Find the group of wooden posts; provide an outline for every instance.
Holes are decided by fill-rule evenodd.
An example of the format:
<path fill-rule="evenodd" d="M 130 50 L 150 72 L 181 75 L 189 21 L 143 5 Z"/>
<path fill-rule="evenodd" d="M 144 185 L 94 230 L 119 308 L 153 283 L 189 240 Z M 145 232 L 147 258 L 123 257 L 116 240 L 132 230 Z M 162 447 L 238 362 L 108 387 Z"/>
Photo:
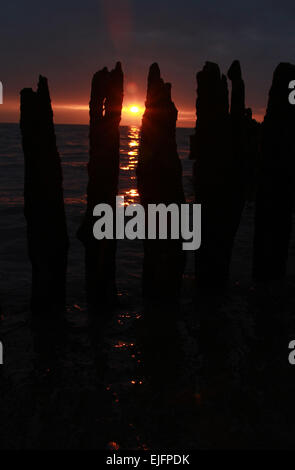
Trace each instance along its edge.
<path fill-rule="evenodd" d="M 231 101 L 229 105 L 228 81 L 216 64 L 208 62 L 197 75 L 196 128 L 192 137 L 190 157 L 195 162 L 193 176 L 196 203 L 202 204 L 202 244 L 195 254 L 195 277 L 197 290 L 225 287 L 227 283 L 234 240 L 240 221 L 245 201 L 249 198 L 255 201 L 255 230 L 253 260 L 253 278 L 258 281 L 280 280 L 285 277 L 291 228 L 294 194 L 295 143 L 292 132 L 295 124 L 295 107 L 288 102 L 288 84 L 295 76 L 295 65 L 280 63 L 274 73 L 264 122 L 260 124 L 253 120 L 251 110 L 245 107 L 245 88 L 239 61 L 234 61 L 227 74 L 231 84 Z M 34 327 L 57 323 L 64 318 L 66 299 L 66 282 L 67 256 L 69 247 L 64 206 L 61 163 L 56 143 L 50 95 L 46 78 L 40 76 L 37 91 L 28 88 L 21 91 L 21 127 L 25 166 L 25 182 L 24 195 L 29 257 L 32 265 L 32 285 L 31 308 Z M 87 302 L 90 315 L 104 318 L 116 297 L 116 240 L 96 240 L 93 235 L 93 207 L 103 202 L 114 206 L 118 188 L 120 152 L 120 137 L 119 130 L 123 97 L 123 73 L 119 62 L 113 70 L 103 69 L 94 75 L 91 88 L 87 206 L 83 221 L 78 230 L 78 236 L 85 248 L 85 262 Z M 177 151 L 176 138 L 177 110 L 171 98 L 171 84 L 163 82 L 158 64 L 153 64 L 149 70 L 145 113 L 142 122 L 137 178 L 141 203 L 145 208 L 149 203 L 180 204 L 185 202 L 181 164 Z M 178 302 L 185 261 L 180 240 L 144 240 L 143 291 L 144 300 L 174 304 Z"/>

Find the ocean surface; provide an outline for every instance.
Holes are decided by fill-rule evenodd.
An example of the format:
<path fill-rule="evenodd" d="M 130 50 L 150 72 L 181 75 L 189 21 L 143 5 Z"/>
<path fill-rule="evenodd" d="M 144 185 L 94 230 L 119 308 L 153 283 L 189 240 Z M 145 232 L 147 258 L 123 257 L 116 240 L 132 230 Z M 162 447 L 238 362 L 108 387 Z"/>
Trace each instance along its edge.
<path fill-rule="evenodd" d="M 97 396 L 97 374 L 87 327 L 87 314 L 84 284 L 84 248 L 77 238 L 76 233 L 86 208 L 86 200 L 88 149 L 88 126 L 78 125 L 56 125 L 57 143 L 61 158 L 64 181 L 64 197 L 70 243 L 67 282 L 67 316 L 70 332 L 62 362 L 63 366 L 62 379 L 58 386 L 58 400 L 53 399 L 54 406 L 63 406 L 63 412 L 53 411 L 53 415 L 62 423 L 53 428 L 42 416 L 48 406 L 35 401 L 30 377 L 34 372 L 34 354 L 33 339 L 28 320 L 31 282 L 31 266 L 27 255 L 25 219 L 23 213 L 24 158 L 22 153 L 20 132 L 18 124 L 0 124 L 0 215 L 1 219 L 0 242 L 0 298 L 2 326 L 5 349 L 5 375 L 7 382 L 7 394 L 3 414 L 7 413 L 6 425 L 0 431 L 0 436 L 6 448 L 37 448 L 41 447 L 74 448 L 88 447 L 95 448 L 146 448 L 147 436 L 134 425 L 140 404 L 134 402 L 131 394 L 134 387 L 144 385 L 145 379 L 137 369 L 142 365 L 142 356 L 136 345 L 136 329 L 142 315 L 141 278 L 143 255 L 142 241 L 120 240 L 117 246 L 117 283 L 120 305 L 105 338 L 108 368 L 104 381 L 104 389 L 111 399 Z M 138 155 L 139 127 L 121 127 L 121 154 L 119 192 L 129 204 L 139 201 L 135 173 Z M 193 201 L 191 178 L 192 162 L 188 160 L 190 129 L 177 129 L 178 150 L 183 166 L 183 178 L 187 201 Z M 150 409 L 148 420 L 144 419 L 144 426 L 151 430 L 156 426 Z M 186 277 L 192 278 L 193 255 L 187 264 Z M 86 441 L 81 443 L 81 428 L 87 435 Z M 86 427 L 75 417 L 77 413 L 88 418 L 81 418 Z M 16 425 L 19 420 L 22 415 L 21 426 Z"/>
<path fill-rule="evenodd" d="M 177 380 L 177 400 L 170 389 L 170 398 L 158 400 L 159 387 L 151 384 L 144 372 L 144 357 L 137 340 L 137 326 L 142 316 L 141 279 L 143 255 L 142 241 L 120 240 L 117 249 L 117 281 L 120 303 L 106 336 L 106 372 L 98 388 L 96 366 L 87 327 L 87 314 L 84 286 L 84 248 L 75 236 L 86 207 L 87 166 L 88 156 L 88 127 L 76 125 L 56 125 L 57 143 L 61 158 L 64 180 L 64 195 L 70 243 L 67 284 L 67 316 L 69 323 L 69 335 L 62 358 L 61 377 L 56 385 L 37 394 L 31 377 L 34 372 L 34 352 L 32 336 L 28 321 L 31 278 L 31 267 L 27 256 L 25 219 L 23 213 L 23 195 L 24 163 L 18 124 L 0 124 L 0 301 L 5 350 L 5 400 L 2 407 L 3 425 L 0 429 L 0 438 L 5 448 L 13 449 L 50 448 L 73 449 L 81 448 L 128 449 L 162 448 L 187 449 L 218 447 L 224 435 L 223 425 L 219 431 L 218 421 L 235 430 L 225 438 L 225 448 L 229 448 L 227 442 L 237 441 L 237 446 L 243 445 L 246 438 L 252 443 L 252 428 L 248 426 L 248 418 L 252 411 L 251 399 L 245 409 L 244 397 L 239 410 L 244 410 L 242 431 L 236 432 L 236 411 L 223 408 L 219 419 L 212 410 L 202 422 L 196 400 L 198 359 L 196 339 L 199 322 L 192 307 L 193 285 L 193 253 L 188 251 L 182 291 L 181 310 L 178 326 L 182 346 L 180 376 Z M 251 277 L 251 260 L 254 225 L 254 206 L 247 202 L 235 242 L 231 271 L 231 290 L 222 309 L 231 321 L 225 322 L 226 334 L 234 353 L 229 356 L 230 368 L 238 371 L 253 332 L 253 319 L 259 309 L 253 306 L 253 289 Z M 138 127 L 121 127 L 120 193 L 129 203 L 138 202 L 138 196 L 135 170 L 138 157 L 139 131 Z M 177 146 L 183 169 L 183 183 L 187 202 L 193 202 L 192 177 L 192 163 L 188 158 L 190 129 L 177 129 Z M 159 369 L 173 376 L 175 365 L 171 355 L 175 350 L 175 344 L 172 340 L 155 360 Z M 288 278 L 290 311 L 294 316 L 295 246 L 293 233 L 290 249 Z M 282 310 L 279 291 L 271 286 L 266 294 L 269 300 L 267 316 L 272 309 L 277 316 Z M 268 407 L 262 419 L 270 433 L 277 431 L 276 413 L 268 413 Z M 166 398 L 167 386 L 162 383 L 160 388 Z M 156 337 L 151 339 L 153 345 L 162 339 Z M 270 397 L 270 403 L 277 403 Z"/>
<path fill-rule="evenodd" d="M 31 271 L 26 248 L 26 230 L 23 209 L 24 158 L 22 153 L 20 132 L 18 124 L 0 124 L 0 209 L 1 219 L 0 252 L 0 298 L 2 304 L 13 310 L 27 310 L 30 287 Z M 86 199 L 88 150 L 88 125 L 56 125 L 57 143 L 61 158 L 64 181 L 64 196 L 70 241 L 68 276 L 68 304 L 84 305 L 85 300 L 83 291 L 84 271 L 83 246 L 75 236 L 85 210 Z M 117 278 L 119 290 L 135 297 L 140 303 L 140 283 L 143 253 L 142 242 L 124 240 L 118 242 L 117 259 Z M 139 202 L 135 172 L 138 159 L 139 127 L 121 127 L 121 151 L 119 193 L 129 203 Z M 253 233 L 253 219 L 254 211 L 253 204 L 247 204 L 236 239 L 232 268 L 233 280 L 239 282 L 244 279 L 251 280 L 251 256 Z M 183 183 L 187 202 L 193 202 L 192 173 L 192 161 L 188 160 L 189 150 L 189 139 L 192 129 L 177 128 L 177 146 L 183 169 Z M 193 268 L 192 253 L 188 253 L 186 276 L 191 276 Z M 294 240 L 292 240 L 289 257 L 294 257 Z"/>
<path fill-rule="evenodd" d="M 2 303 L 12 308 L 27 308 L 30 286 L 31 270 L 27 255 L 26 242 L 26 230 L 23 207 L 24 158 L 22 153 L 20 132 L 18 124 L 0 124 L 1 137 L 0 144 L 0 187 L 1 235 L 0 258 L 1 262 L 0 277 L 1 289 L 0 294 Z M 68 297 L 70 303 L 83 304 L 84 263 L 83 256 L 83 246 L 76 238 L 76 233 L 86 207 L 86 200 L 88 149 L 88 126 L 82 125 L 56 125 L 56 131 L 57 143 L 61 158 L 64 181 L 64 196 L 70 241 L 68 277 Z M 124 196 L 127 203 L 139 202 L 135 172 L 138 159 L 139 127 L 121 127 L 121 152 L 119 194 Z M 140 280 L 142 265 L 142 241 L 125 241 L 119 242 L 117 255 L 118 259 L 117 274 L 119 291 L 130 287 L 138 296 L 140 292 Z M 192 200 L 191 173 L 192 163 L 188 158 L 190 129 L 177 129 L 177 139 L 179 155 L 183 165 L 183 180 L 188 202 Z"/>

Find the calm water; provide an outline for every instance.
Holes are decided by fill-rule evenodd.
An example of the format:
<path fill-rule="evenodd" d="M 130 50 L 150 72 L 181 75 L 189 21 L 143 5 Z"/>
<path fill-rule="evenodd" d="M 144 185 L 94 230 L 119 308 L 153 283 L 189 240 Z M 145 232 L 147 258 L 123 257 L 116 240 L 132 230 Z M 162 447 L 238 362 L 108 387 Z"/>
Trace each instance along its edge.
<path fill-rule="evenodd" d="M 31 270 L 26 247 L 26 227 L 23 212 L 23 159 L 18 125 L 6 125 L 0 124 L 0 211 L 1 219 L 0 242 L 0 303 L 3 307 L 5 336 L 5 370 L 10 382 L 3 407 L 8 417 L 2 421 L 8 423 L 4 430 L 5 444 L 10 448 L 41 448 L 52 445 L 61 448 L 156 449 L 161 448 L 190 449 L 198 448 L 200 435 L 216 442 L 224 432 L 215 427 L 219 420 L 228 426 L 228 412 L 216 420 L 215 412 L 204 421 L 194 406 L 192 388 L 198 368 L 196 343 L 197 319 L 191 303 L 193 291 L 193 252 L 188 253 L 181 307 L 182 314 L 178 322 L 183 350 L 178 388 L 181 392 L 180 398 L 171 398 L 158 401 L 158 386 L 150 387 L 149 379 L 144 373 L 145 358 L 137 341 L 136 331 L 142 315 L 141 278 L 143 251 L 141 241 L 119 240 L 117 252 L 117 280 L 121 303 L 106 334 L 107 368 L 103 379 L 104 393 L 97 389 L 97 373 L 86 327 L 87 319 L 84 290 L 84 251 L 82 245 L 75 236 L 85 210 L 87 177 L 88 145 L 88 126 L 56 126 L 57 140 L 63 167 L 66 213 L 71 246 L 69 253 L 68 276 L 67 315 L 71 326 L 66 353 L 63 358 L 62 379 L 47 401 L 43 397 L 37 405 L 35 394 L 29 380 L 34 356 L 30 329 L 26 323 L 30 294 Z M 232 266 L 232 281 L 237 284 L 224 307 L 235 326 L 229 329 L 230 338 L 237 338 L 233 364 L 239 364 L 241 346 L 251 331 L 247 289 L 251 288 L 251 257 L 253 234 L 254 205 L 246 205 L 235 243 Z M 138 157 L 139 129 L 135 127 L 122 127 L 121 132 L 120 192 L 130 204 L 138 201 L 135 170 Z M 183 166 L 183 180 L 187 201 L 193 201 L 191 178 L 192 163 L 188 158 L 190 129 L 177 129 L 178 150 Z M 164 341 L 164 346 L 156 339 L 159 352 L 158 367 L 166 370 L 169 364 L 171 378 L 174 373 L 174 363 L 170 355 L 175 349 L 175 343 Z M 293 236 L 290 249 L 290 263 L 293 286 L 295 277 L 294 272 L 295 241 Z M 236 411 L 234 407 L 230 429 L 236 429 Z M 250 408 L 244 408 L 248 418 Z M 274 425 L 277 429 L 277 412 Z M 164 386 L 164 397 L 167 391 Z"/>
<path fill-rule="evenodd" d="M 0 257 L 1 261 L 0 276 L 1 286 L 0 295 L 3 303 L 13 309 L 26 310 L 29 295 L 31 271 L 26 251 L 25 228 L 25 220 L 23 214 L 23 189 L 24 167 L 19 128 L 18 124 L 0 124 L 1 137 L 0 144 L 0 207 L 2 224 L 0 239 Z M 58 147 L 61 157 L 64 179 L 64 194 L 71 247 L 69 255 L 68 286 L 68 295 L 69 303 L 84 304 L 83 282 L 84 284 L 83 248 L 81 244 L 76 238 L 76 232 L 85 209 L 86 199 L 88 148 L 88 126 L 70 125 L 56 125 L 56 131 Z M 138 159 L 139 133 L 139 128 L 134 127 L 121 127 L 121 153 L 119 193 L 125 197 L 125 202 L 131 203 L 139 202 L 135 172 Z M 140 281 L 142 265 L 142 243 L 138 241 L 121 241 L 118 248 L 118 284 L 122 291 L 134 296 L 134 300 L 139 301 L 140 291 Z M 192 163 L 188 158 L 190 129 L 177 129 L 177 139 L 179 155 L 183 165 L 183 180 L 188 202 L 192 200 L 191 179 L 191 171 Z"/>
<path fill-rule="evenodd" d="M 13 311 L 23 311 L 27 310 L 29 296 L 31 271 L 26 250 L 26 228 L 23 213 L 23 179 L 24 167 L 19 128 L 18 124 L 0 124 L 0 211 L 1 215 L 0 248 L 0 302 Z M 64 179 L 64 193 L 70 242 L 68 273 L 68 303 L 85 306 L 84 289 L 84 254 L 82 244 L 76 239 L 76 232 L 85 210 L 86 198 L 88 150 L 88 126 L 76 125 L 56 125 L 57 141 L 62 163 Z M 117 277 L 119 290 L 130 298 L 138 310 L 140 303 L 140 283 L 142 267 L 142 242 L 123 240 L 118 243 Z M 138 159 L 139 127 L 121 127 L 121 151 L 119 192 L 128 203 L 139 202 L 135 172 Z M 253 206 L 247 204 L 236 239 L 232 265 L 232 280 L 251 280 L 251 258 L 253 234 Z M 183 166 L 183 183 L 187 201 L 193 201 L 193 193 L 191 181 L 192 163 L 188 158 L 189 148 L 189 139 L 192 129 L 179 128 L 177 132 L 178 152 Z M 192 253 L 188 253 L 186 275 L 190 276 L 193 272 Z M 295 256 L 295 244 L 293 236 L 290 248 L 290 259 Z M 295 263 L 290 263 L 290 268 Z"/>

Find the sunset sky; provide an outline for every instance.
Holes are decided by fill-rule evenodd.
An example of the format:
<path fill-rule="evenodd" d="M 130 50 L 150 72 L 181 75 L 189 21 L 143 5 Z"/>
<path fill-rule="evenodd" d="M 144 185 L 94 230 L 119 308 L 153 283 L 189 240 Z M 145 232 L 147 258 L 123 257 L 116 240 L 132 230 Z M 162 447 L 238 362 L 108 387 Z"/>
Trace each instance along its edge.
<path fill-rule="evenodd" d="M 159 63 L 163 78 L 172 83 L 172 95 L 179 112 L 178 126 L 194 126 L 196 76 L 206 60 L 217 62 L 224 73 L 235 58 L 240 60 L 246 85 L 246 105 L 252 107 L 254 116 L 261 120 L 263 115 L 274 68 L 281 61 L 295 62 L 294 35 L 295 3 L 288 0 L 274 3 L 265 0 L 259 1 L 173 0 L 53 0 L 46 2 L 31 0 L 15 0 L 1 4 L 1 69 L 0 76 L 4 89 L 4 104 L 0 106 L 0 122 L 18 122 L 19 92 L 22 87 L 35 87 L 40 73 L 48 77 L 54 109 L 55 123 L 88 123 L 88 105 L 91 79 L 94 72 L 106 65 L 111 69 L 117 60 L 121 60 L 125 76 L 124 105 L 122 124 L 139 124 L 145 98 L 147 73 L 150 64 L 155 61 Z M 132 106 L 138 107 L 138 113 L 129 112 Z"/>

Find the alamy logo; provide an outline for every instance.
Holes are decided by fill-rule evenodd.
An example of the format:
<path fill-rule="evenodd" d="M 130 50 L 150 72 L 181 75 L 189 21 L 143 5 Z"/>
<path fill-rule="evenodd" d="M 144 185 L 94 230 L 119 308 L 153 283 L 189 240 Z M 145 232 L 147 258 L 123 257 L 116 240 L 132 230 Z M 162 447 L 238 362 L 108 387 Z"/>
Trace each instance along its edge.
<path fill-rule="evenodd" d="M 295 340 L 291 340 L 293 341 L 290 341 L 288 347 L 291 351 L 289 354 L 288 359 L 290 365 L 295 365 Z"/>
<path fill-rule="evenodd" d="M 0 82 L 0 104 L 3 104 L 3 85 L 1 81 Z"/>
<path fill-rule="evenodd" d="M 3 345 L 1 341 L 0 342 L 0 365 L 3 365 Z"/>
<path fill-rule="evenodd" d="M 99 204 L 94 207 L 93 216 L 101 217 L 95 223 L 93 227 L 93 234 L 95 238 L 99 240 L 106 239 L 122 239 L 126 238 L 130 240 L 139 239 L 182 239 L 182 250 L 197 250 L 201 244 L 201 204 L 192 204 L 192 213 L 190 218 L 190 204 L 171 204 L 167 206 L 164 204 L 148 204 L 146 215 L 145 208 L 140 204 L 131 204 L 125 207 L 123 196 L 116 196 L 115 218 L 111 206 L 107 204 Z M 125 217 L 129 218 L 125 225 Z"/>
<path fill-rule="evenodd" d="M 295 80 L 292 80 L 289 84 L 289 89 L 292 89 L 291 93 L 289 95 L 289 102 L 291 105 L 295 105 Z"/>

